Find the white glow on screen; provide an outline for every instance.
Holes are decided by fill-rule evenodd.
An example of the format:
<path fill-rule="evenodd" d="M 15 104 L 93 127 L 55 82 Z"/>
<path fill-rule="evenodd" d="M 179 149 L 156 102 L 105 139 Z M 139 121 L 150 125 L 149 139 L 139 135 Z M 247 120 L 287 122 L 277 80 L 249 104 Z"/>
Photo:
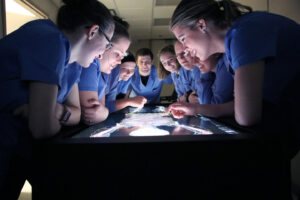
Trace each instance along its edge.
<path fill-rule="evenodd" d="M 35 17 L 35 15 L 23 7 L 19 4 L 17 3 L 13 0 L 6 0 L 5 4 L 6 6 L 6 12 L 18 14 L 30 16 Z"/>
<path fill-rule="evenodd" d="M 144 127 L 146 128 L 141 128 L 133 131 L 128 135 L 133 136 L 160 136 L 169 135 L 169 132 L 165 130 L 160 129 L 152 127 Z"/>

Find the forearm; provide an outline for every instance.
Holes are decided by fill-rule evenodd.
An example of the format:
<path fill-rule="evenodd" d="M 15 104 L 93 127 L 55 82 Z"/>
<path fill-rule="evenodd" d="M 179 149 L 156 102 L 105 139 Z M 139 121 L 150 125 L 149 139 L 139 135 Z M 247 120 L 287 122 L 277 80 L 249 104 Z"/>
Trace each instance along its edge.
<path fill-rule="evenodd" d="M 124 99 L 119 99 L 115 101 L 115 104 L 116 110 L 120 110 L 126 107 L 131 105 L 130 102 L 131 102 L 131 98 L 126 98 Z"/>
<path fill-rule="evenodd" d="M 53 136 L 60 131 L 61 127 L 61 124 L 57 118 L 55 109 L 53 109 L 52 114 L 39 119 L 35 118 L 37 116 L 29 114 L 29 128 L 34 138 L 39 139 L 47 138 Z"/>
<path fill-rule="evenodd" d="M 215 118 L 229 116 L 234 116 L 234 105 L 233 101 L 228 102 L 223 104 L 200 104 L 196 106 L 196 113 L 209 117 L 213 117 Z"/>

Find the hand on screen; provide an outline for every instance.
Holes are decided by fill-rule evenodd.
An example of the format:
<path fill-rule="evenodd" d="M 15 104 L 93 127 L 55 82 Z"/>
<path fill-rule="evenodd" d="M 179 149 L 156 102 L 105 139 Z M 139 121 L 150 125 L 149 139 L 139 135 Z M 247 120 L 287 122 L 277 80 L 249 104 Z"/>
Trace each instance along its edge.
<path fill-rule="evenodd" d="M 195 106 L 194 104 L 179 102 L 177 102 L 172 104 L 167 108 L 166 113 L 169 114 L 171 112 L 174 117 L 177 118 L 182 118 L 186 115 L 196 115 L 194 107 Z"/>
<path fill-rule="evenodd" d="M 147 101 L 147 99 L 145 97 L 141 96 L 136 96 L 132 98 L 131 99 L 131 106 L 134 107 L 142 108 Z"/>

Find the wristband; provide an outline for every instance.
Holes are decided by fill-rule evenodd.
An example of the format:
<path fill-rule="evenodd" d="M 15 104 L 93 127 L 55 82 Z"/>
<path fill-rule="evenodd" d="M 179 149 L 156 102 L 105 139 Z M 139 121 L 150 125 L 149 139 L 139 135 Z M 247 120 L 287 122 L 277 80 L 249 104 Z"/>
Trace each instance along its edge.
<path fill-rule="evenodd" d="M 62 123 L 66 123 L 69 119 L 71 115 L 71 113 L 67 108 L 67 106 L 63 105 L 63 113 L 59 121 Z"/>

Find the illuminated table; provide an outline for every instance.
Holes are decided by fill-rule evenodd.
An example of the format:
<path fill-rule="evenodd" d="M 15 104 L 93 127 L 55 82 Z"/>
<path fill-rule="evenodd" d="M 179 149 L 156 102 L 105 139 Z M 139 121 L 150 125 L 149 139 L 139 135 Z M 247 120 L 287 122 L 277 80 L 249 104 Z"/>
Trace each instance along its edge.
<path fill-rule="evenodd" d="M 280 141 L 259 135 L 249 130 L 230 127 L 215 120 L 199 116 L 189 117 L 179 120 L 175 120 L 168 116 L 154 114 L 153 122 L 157 119 L 163 123 L 149 123 L 145 120 L 139 120 L 142 112 L 149 118 L 149 113 L 164 111 L 162 106 L 151 106 L 139 111 L 131 109 L 126 109 L 110 115 L 106 121 L 87 128 L 80 127 L 72 131 L 68 131 L 49 141 L 36 145 L 36 180 L 33 186 L 33 199 L 54 199 L 58 197 L 66 199 L 221 199 L 273 199 L 277 198 L 288 199 L 290 194 L 289 179 L 289 163 L 284 157 L 284 147 Z M 123 122 L 131 117 L 138 121 L 139 126 L 130 126 L 130 122 Z M 149 136 L 152 132 L 156 136 Z M 141 134 L 148 136 L 135 136 Z"/>

